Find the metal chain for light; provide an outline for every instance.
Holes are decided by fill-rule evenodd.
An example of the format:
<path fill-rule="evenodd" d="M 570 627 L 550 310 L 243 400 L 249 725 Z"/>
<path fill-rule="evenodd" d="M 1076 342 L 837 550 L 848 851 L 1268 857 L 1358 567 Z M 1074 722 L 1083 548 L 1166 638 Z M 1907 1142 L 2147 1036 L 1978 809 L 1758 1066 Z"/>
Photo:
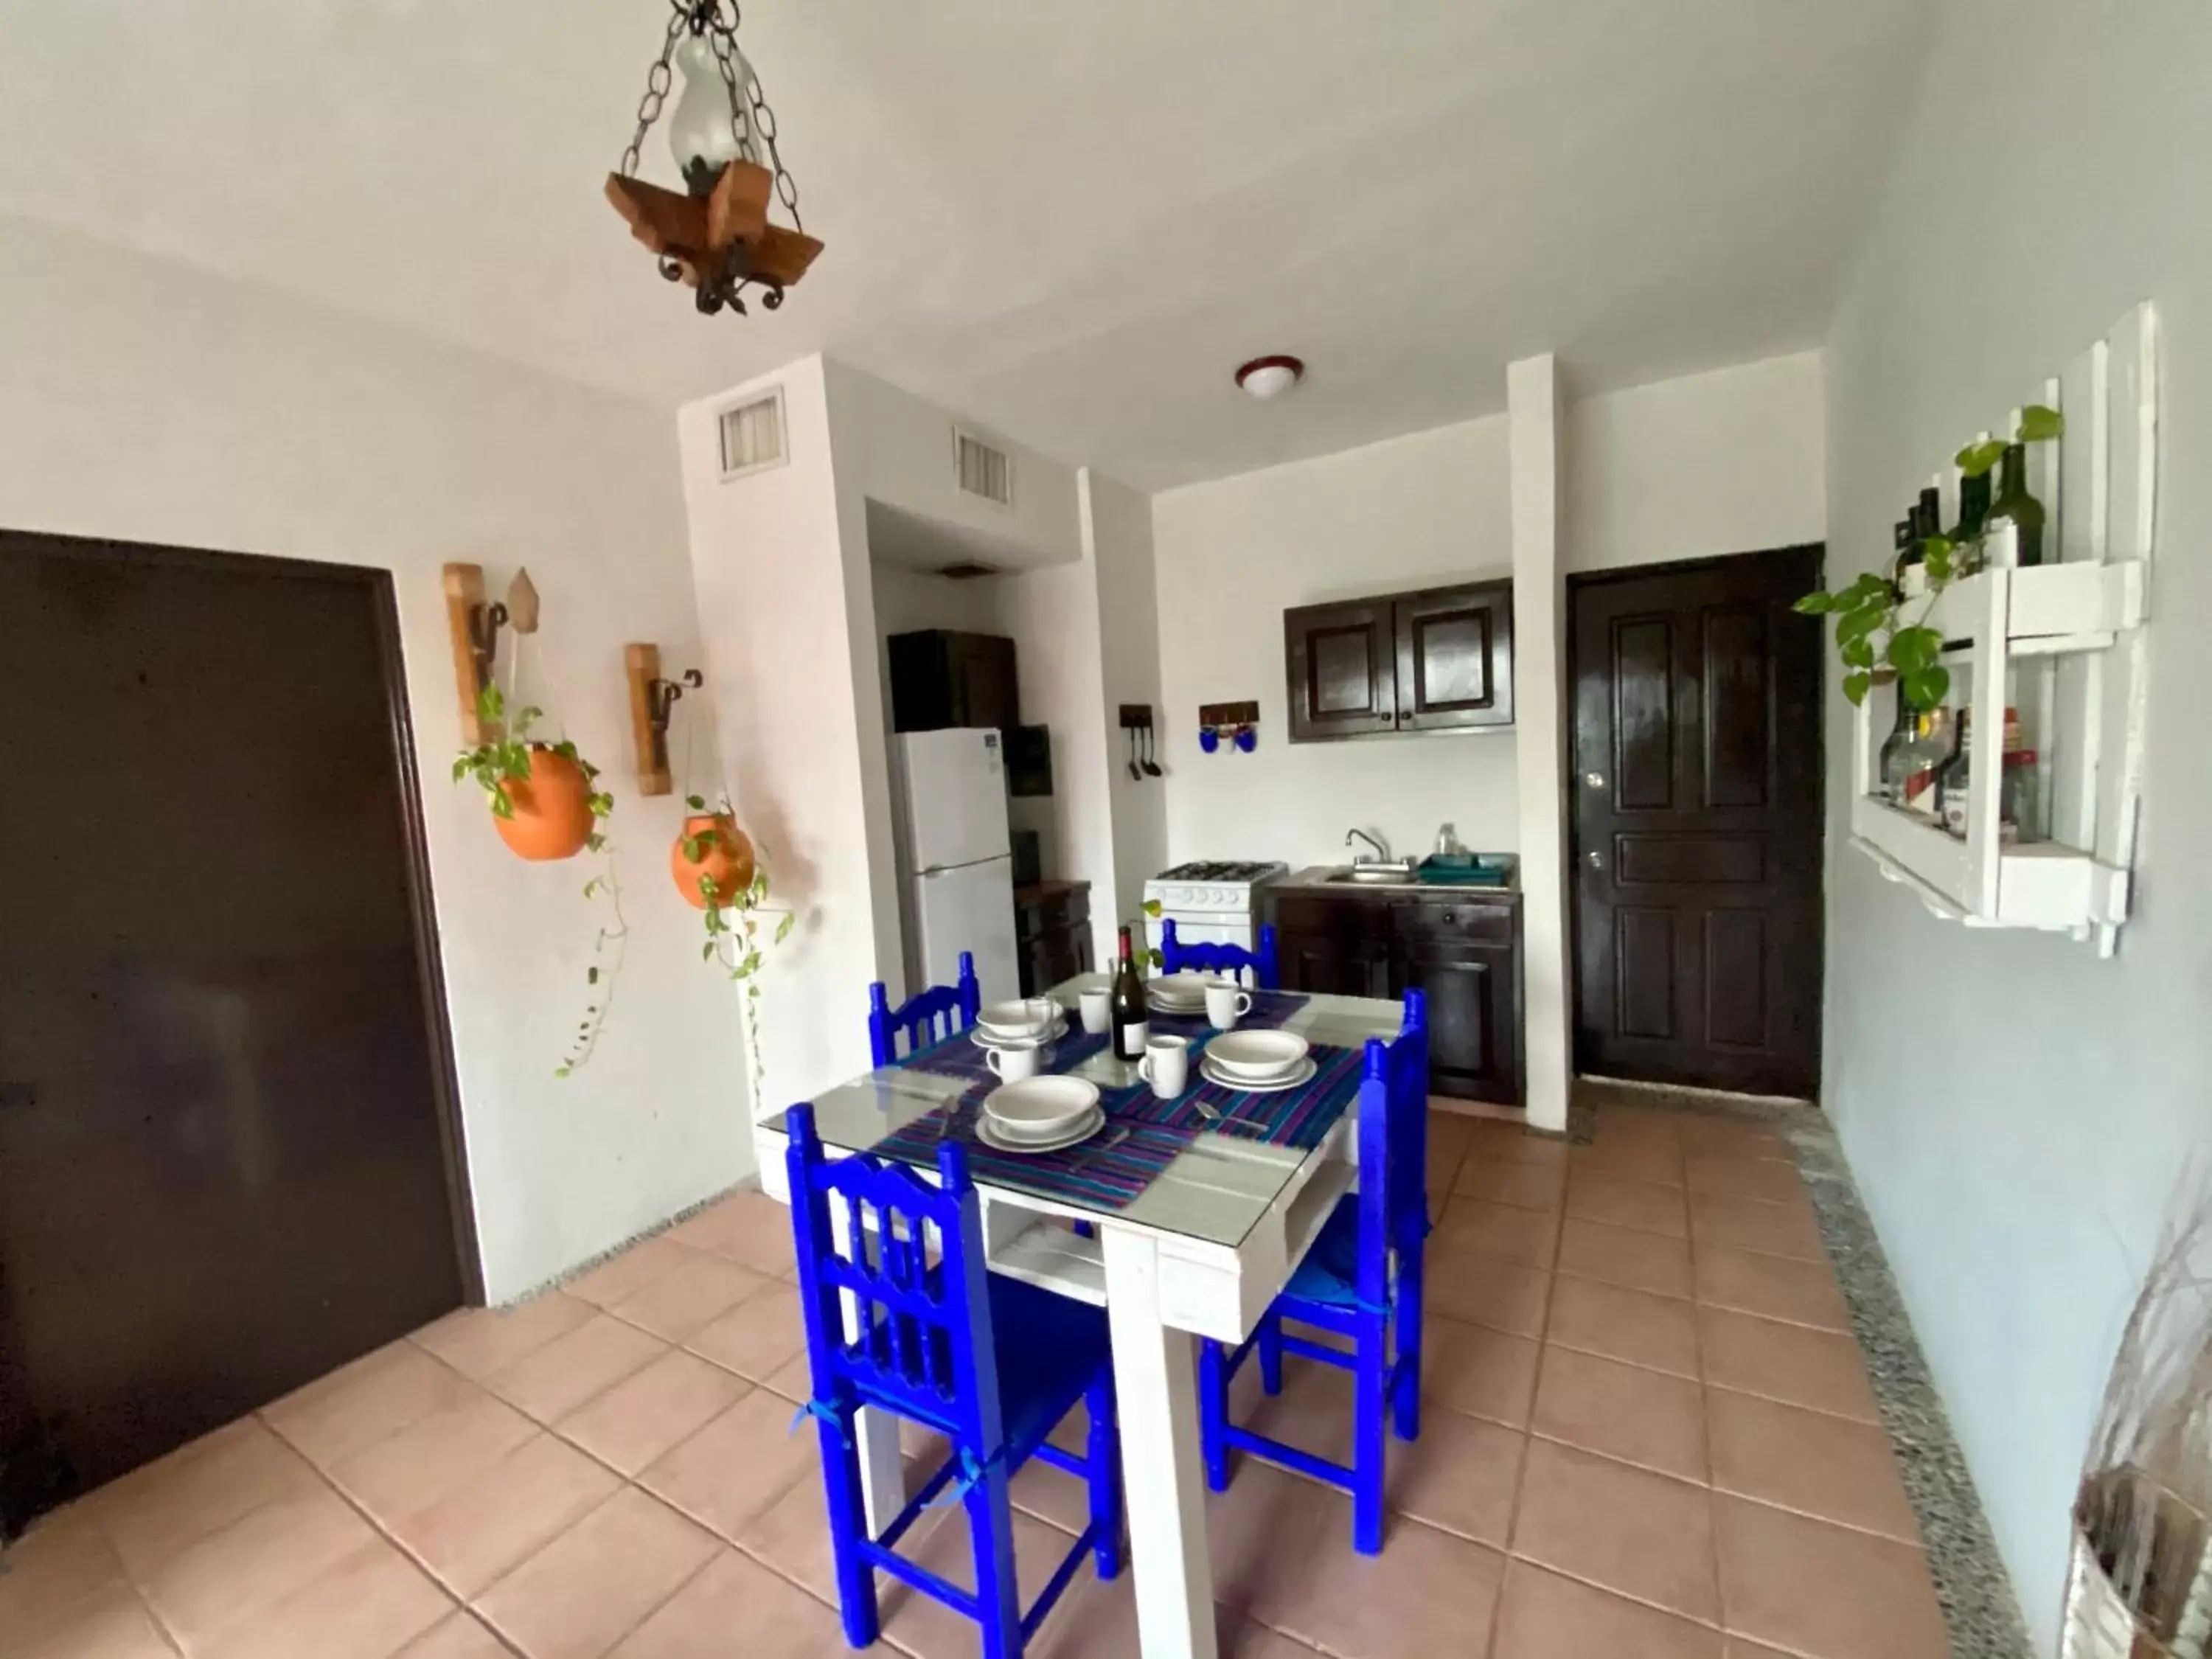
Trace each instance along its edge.
<path fill-rule="evenodd" d="M 775 118 L 757 76 L 735 45 L 743 15 L 736 0 L 729 0 L 729 21 L 721 21 L 722 0 L 671 0 L 672 15 L 659 54 L 649 68 L 646 90 L 640 101 L 636 130 L 621 160 L 620 172 L 625 178 L 636 175 L 646 136 L 661 113 L 673 80 L 672 61 L 676 46 L 686 32 L 707 37 L 717 59 L 730 102 L 732 137 L 741 154 L 764 147 L 778 197 L 796 228 L 802 229 L 795 181 L 780 160 Z M 751 132 L 758 143 L 748 141 L 748 115 Z"/>
<path fill-rule="evenodd" d="M 646 90 L 638 106 L 638 122 L 633 138 L 623 152 L 619 170 L 623 177 L 635 177 L 641 162 L 641 150 L 647 134 L 661 112 L 666 95 L 672 87 L 672 59 L 675 47 L 690 22 L 690 12 L 683 0 L 672 0 L 673 11 L 660 54 L 649 69 Z"/>

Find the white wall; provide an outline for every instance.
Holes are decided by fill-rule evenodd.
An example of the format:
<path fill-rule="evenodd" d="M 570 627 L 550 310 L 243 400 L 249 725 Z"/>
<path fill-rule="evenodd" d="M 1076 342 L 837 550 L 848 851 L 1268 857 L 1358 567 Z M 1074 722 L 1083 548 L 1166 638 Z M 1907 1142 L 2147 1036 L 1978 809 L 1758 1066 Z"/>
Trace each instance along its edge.
<path fill-rule="evenodd" d="M 2163 339 L 2160 493 L 2153 588 L 2150 732 L 2136 915 L 2112 962 L 2065 939 L 1942 925 L 1844 843 L 1844 704 L 1832 693 L 1826 1103 L 1833 1114 L 2031 1624 L 2046 1653 L 2053 1643 L 2074 1480 L 2113 1346 L 2173 1180 L 2212 1132 L 2212 885 L 2201 855 L 2212 806 L 2212 754 L 2199 729 L 2212 690 L 2212 478 L 2200 461 L 2212 448 L 2212 219 L 2204 212 L 2203 160 L 2212 144 L 2203 66 L 2212 60 L 2212 11 L 2173 3 L 2100 9 L 2091 27 L 2065 0 L 1962 0 L 1941 9 L 1919 111 L 1844 298 L 1827 353 L 1832 584 L 1884 555 L 1897 504 L 1946 457 L 2146 296 L 2157 304 Z"/>
<path fill-rule="evenodd" d="M 1588 571 L 1819 542 L 1826 533 L 1820 353 L 1813 350 L 1583 398 L 1568 408 L 1564 445 L 1565 546 L 1570 571 Z"/>
<path fill-rule="evenodd" d="M 26 222 L 7 221 L 0 246 L 0 526 L 372 565 L 394 573 L 465 1129 L 485 1279 L 494 1300 L 518 1294 L 734 1181 L 746 1170 L 743 1079 L 729 988 L 703 971 L 691 942 L 697 922 L 662 872 L 681 804 L 635 797 L 622 644 L 657 640 L 672 668 L 696 661 L 699 647 L 666 417 L 649 410 L 348 316 Z M 576 1018 L 596 920 L 580 896 L 585 865 L 525 866 L 503 851 L 475 793 L 446 781 L 459 731 L 439 569 L 449 559 L 482 562 L 495 592 L 526 562 L 544 602 L 542 702 L 607 773 L 631 927 L 626 970 L 598 1055 L 565 1083 L 550 1074 Z"/>
<path fill-rule="evenodd" d="M 1101 651 L 1102 716 L 1106 724 L 1108 789 L 1112 817 L 1115 905 L 1109 908 L 1094 891 L 1093 915 L 1102 922 L 1101 944 L 1112 945 L 1109 926 L 1139 921 L 1144 882 L 1168 866 L 1164 779 L 1131 780 L 1127 770 L 1127 743 L 1118 722 L 1122 703 L 1152 704 L 1157 720 L 1163 713 L 1159 626 L 1151 497 L 1087 468 L 1082 477 L 1087 550 L 1097 568 Z"/>
<path fill-rule="evenodd" d="M 1384 831 L 1395 850 L 1427 851 L 1440 822 L 1451 819 L 1470 848 L 1511 850 L 1517 836 L 1515 761 L 1510 733 L 1397 737 L 1295 745 L 1289 744 L 1281 612 L 1289 606 L 1510 574 L 1506 417 L 1456 424 L 1333 455 L 1165 492 L 1152 501 L 1163 709 L 1158 757 L 1169 772 L 1164 792 L 1168 857 L 1283 858 L 1294 866 L 1341 858 L 1346 829 L 1355 823 Z M 1259 748 L 1251 755 L 1200 750 L 1196 710 L 1203 702 L 1259 701 Z"/>

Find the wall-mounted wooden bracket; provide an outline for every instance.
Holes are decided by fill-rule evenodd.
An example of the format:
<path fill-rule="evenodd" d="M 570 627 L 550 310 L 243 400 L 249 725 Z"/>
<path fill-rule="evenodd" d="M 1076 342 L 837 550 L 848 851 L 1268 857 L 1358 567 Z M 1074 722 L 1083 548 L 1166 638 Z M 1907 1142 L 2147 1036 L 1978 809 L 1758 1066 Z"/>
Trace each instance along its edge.
<path fill-rule="evenodd" d="M 625 662 L 629 687 L 635 749 L 637 757 L 639 793 L 645 797 L 669 794 L 672 787 L 666 737 L 674 707 L 686 686 L 695 689 L 703 686 L 703 675 L 697 669 L 687 670 L 675 682 L 661 678 L 659 650 L 656 644 L 638 642 L 625 646 Z"/>
<path fill-rule="evenodd" d="M 1235 702 L 1201 705 L 1199 713 L 1200 726 L 1237 727 L 1256 725 L 1259 719 L 1259 704 L 1255 700 Z"/>
<path fill-rule="evenodd" d="M 483 690 L 494 681 L 500 630 L 509 626 L 518 634 L 535 633 L 538 622 L 539 599 L 526 569 L 518 572 L 504 603 L 486 603 L 482 568 L 475 563 L 446 563 L 442 572 L 464 744 L 473 745 L 493 735 L 496 727 L 481 720 L 477 710 Z"/>
<path fill-rule="evenodd" d="M 1153 724 L 1153 711 L 1150 704 L 1119 704 L 1119 724 L 1124 730 L 1150 730 Z"/>

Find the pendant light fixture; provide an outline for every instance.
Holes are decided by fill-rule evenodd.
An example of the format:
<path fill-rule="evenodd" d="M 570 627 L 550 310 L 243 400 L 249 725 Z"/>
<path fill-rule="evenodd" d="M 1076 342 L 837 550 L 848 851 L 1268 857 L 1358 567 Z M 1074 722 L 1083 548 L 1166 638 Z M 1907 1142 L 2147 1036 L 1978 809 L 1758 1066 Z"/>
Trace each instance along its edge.
<path fill-rule="evenodd" d="M 774 311 L 823 249 L 799 225 L 796 185 L 778 154 L 775 122 L 756 74 L 736 42 L 740 17 L 738 0 L 671 0 L 672 13 L 660 54 L 650 69 L 634 136 L 605 192 L 638 240 L 657 256 L 663 277 L 692 286 L 700 313 L 748 312 L 742 290 L 757 286 L 761 304 Z M 669 119 L 669 137 L 684 191 L 670 191 L 637 177 L 645 140 L 674 85 L 674 65 L 682 67 L 685 84 Z M 771 193 L 792 221 L 788 228 L 768 221 Z"/>

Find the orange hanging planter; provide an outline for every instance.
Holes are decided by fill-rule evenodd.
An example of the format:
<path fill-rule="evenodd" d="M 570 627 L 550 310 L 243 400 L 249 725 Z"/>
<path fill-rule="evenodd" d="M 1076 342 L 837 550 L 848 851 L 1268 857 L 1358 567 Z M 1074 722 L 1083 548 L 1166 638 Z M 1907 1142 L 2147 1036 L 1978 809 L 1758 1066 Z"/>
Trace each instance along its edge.
<path fill-rule="evenodd" d="M 672 876 L 679 892 L 696 909 L 709 908 L 704 882 L 712 881 L 715 908 L 725 908 L 738 901 L 752 885 L 757 865 L 751 843 L 728 813 L 696 812 L 685 817 L 683 832 L 672 847 L 670 860 Z"/>
<path fill-rule="evenodd" d="M 594 830 L 596 820 L 592 804 L 592 785 L 580 763 L 546 746 L 532 745 L 528 755 L 528 777 L 503 779 L 501 787 L 512 809 L 511 815 L 494 814 L 493 823 L 502 841 L 517 856 L 533 862 L 569 859 L 585 848 Z"/>

